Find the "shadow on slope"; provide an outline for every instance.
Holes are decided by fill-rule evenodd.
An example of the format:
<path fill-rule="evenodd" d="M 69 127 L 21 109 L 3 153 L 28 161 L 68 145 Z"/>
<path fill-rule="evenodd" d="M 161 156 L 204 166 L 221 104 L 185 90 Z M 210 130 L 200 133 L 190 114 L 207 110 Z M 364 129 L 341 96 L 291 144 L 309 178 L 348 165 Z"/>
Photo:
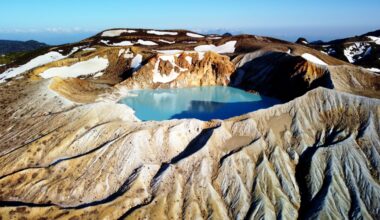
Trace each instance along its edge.
<path fill-rule="evenodd" d="M 313 89 L 321 86 L 322 87 L 333 89 L 334 86 L 330 76 L 330 73 L 326 67 L 316 65 L 305 60 L 301 57 L 288 55 L 287 53 L 277 52 L 269 52 L 262 55 L 248 54 L 239 61 L 238 66 L 240 65 L 232 76 L 230 86 L 237 87 L 246 90 L 254 90 L 264 95 L 278 98 L 285 101 L 288 101 L 300 96 Z"/>

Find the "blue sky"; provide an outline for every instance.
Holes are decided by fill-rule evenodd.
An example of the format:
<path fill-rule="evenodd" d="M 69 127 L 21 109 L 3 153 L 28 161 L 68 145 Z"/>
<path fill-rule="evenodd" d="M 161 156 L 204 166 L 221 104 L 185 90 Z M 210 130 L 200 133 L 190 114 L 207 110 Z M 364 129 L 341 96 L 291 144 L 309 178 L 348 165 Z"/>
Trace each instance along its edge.
<path fill-rule="evenodd" d="M 247 33 L 270 36 L 294 41 L 299 36 L 304 36 L 311 40 L 321 39 L 326 40 L 359 34 L 380 28 L 380 0 L 322 0 L 316 1 L 306 0 L 302 1 L 298 0 L 198 0 L 177 1 L 161 0 L 133 0 L 32 0 L 2 0 L 0 4 L 2 9 L 0 16 L 0 39 L 14 39 L 23 40 L 34 39 L 44 41 L 51 44 L 56 44 L 79 40 L 105 29 L 119 27 L 130 27 L 168 29 L 184 28 L 202 32 L 220 32 L 229 31 L 235 33 Z"/>

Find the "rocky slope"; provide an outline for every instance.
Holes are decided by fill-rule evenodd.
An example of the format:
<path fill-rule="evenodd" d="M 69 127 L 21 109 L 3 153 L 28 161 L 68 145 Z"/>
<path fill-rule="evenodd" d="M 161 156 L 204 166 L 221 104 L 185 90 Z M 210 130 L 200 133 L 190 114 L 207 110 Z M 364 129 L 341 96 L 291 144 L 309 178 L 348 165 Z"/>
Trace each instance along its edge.
<path fill-rule="evenodd" d="M 106 31 L 76 44 L 55 47 L 29 60 L 6 66 L 0 78 L 0 146 L 0 216 L 4 219 L 242 219 L 288 219 L 380 219 L 380 137 L 380 102 L 379 75 L 331 57 L 310 48 L 269 38 L 253 36 L 205 36 L 182 30 L 169 31 L 119 29 Z M 229 85 L 283 99 L 286 103 L 226 120 L 199 121 L 194 119 L 140 122 L 130 107 L 116 103 L 132 89 L 201 86 L 205 85 Z"/>
<path fill-rule="evenodd" d="M 367 33 L 360 36 L 351 37 L 342 39 L 335 40 L 328 42 L 317 41 L 317 42 L 308 43 L 305 39 L 297 41 L 297 43 L 319 50 L 324 53 L 342 60 L 365 68 L 375 73 L 380 74 L 380 30 Z"/>

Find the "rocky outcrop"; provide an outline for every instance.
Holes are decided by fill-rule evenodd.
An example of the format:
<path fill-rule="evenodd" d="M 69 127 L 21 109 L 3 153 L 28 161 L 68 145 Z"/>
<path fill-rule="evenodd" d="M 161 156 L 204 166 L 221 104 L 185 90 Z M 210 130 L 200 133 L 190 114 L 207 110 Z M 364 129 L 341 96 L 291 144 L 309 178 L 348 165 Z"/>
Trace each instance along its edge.
<path fill-rule="evenodd" d="M 230 61 L 228 57 L 211 52 L 203 53 L 193 52 L 170 55 L 158 55 L 150 59 L 147 64 L 142 67 L 129 78 L 120 84 L 120 86 L 132 89 L 153 88 L 178 88 L 199 86 L 228 85 L 230 81 L 230 77 L 234 70 L 234 65 Z"/>

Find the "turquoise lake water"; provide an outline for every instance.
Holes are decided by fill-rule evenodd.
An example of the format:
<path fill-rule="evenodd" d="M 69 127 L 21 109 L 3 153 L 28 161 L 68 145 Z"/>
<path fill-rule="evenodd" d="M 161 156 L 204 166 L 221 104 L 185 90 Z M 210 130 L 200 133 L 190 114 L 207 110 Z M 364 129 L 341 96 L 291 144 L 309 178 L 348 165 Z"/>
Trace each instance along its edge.
<path fill-rule="evenodd" d="M 221 119 L 225 119 L 261 109 L 270 107 L 276 104 L 281 103 L 278 100 L 254 94 L 248 93 L 242 90 L 230 87 L 217 86 L 201 87 L 178 89 L 137 90 L 129 91 L 137 97 L 127 97 L 119 102 L 125 104 L 134 109 L 138 118 L 144 121 L 154 120 L 158 121 L 172 119 L 196 118 L 202 120 Z"/>

